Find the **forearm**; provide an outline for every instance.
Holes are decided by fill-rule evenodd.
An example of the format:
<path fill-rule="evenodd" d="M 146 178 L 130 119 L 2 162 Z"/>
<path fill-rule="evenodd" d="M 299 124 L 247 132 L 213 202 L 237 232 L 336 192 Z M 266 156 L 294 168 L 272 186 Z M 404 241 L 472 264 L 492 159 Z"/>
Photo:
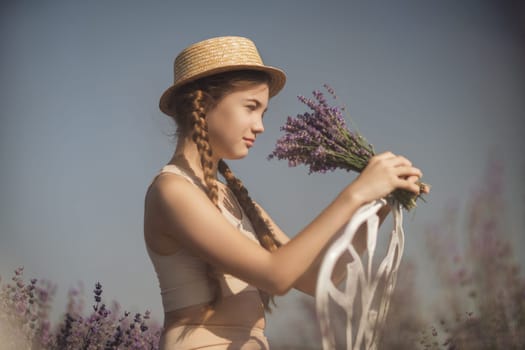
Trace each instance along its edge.
<path fill-rule="evenodd" d="M 343 191 L 323 212 L 290 241 L 278 249 L 273 255 L 272 259 L 277 272 L 277 277 L 278 290 L 283 294 L 296 285 L 303 275 L 310 274 L 309 270 L 317 268 L 326 248 L 333 239 L 337 232 L 345 225 L 362 203 L 352 195 L 350 191 Z M 310 285 L 305 291 L 311 289 Z M 315 288 L 315 281 L 313 285 Z"/>
<path fill-rule="evenodd" d="M 330 242 L 325 249 L 323 249 L 322 253 L 311 267 L 296 283 L 295 288 L 305 293 L 313 296 L 315 295 L 316 287 L 320 266 L 326 250 L 330 246 L 332 242 Z M 347 264 L 352 261 L 350 254 L 345 254 L 336 263 L 332 276 L 332 280 L 334 284 L 339 284 L 346 276 L 347 268 Z M 359 257 L 366 251 L 367 235 L 366 225 L 361 225 L 358 229 L 353 239 L 352 244 Z M 380 209 L 377 214 L 379 218 L 379 225 L 381 225 L 390 211 L 390 207 L 387 205 Z"/>
<path fill-rule="evenodd" d="M 308 295 L 315 296 L 317 281 L 322 260 L 320 257 L 314 264 L 297 282 L 294 287 L 299 290 Z M 351 258 L 345 257 L 337 261 L 336 265 L 332 274 L 332 280 L 334 284 L 338 284 L 345 278 L 346 274 L 346 267 Z M 324 254 L 321 256 L 324 257 Z"/>
<path fill-rule="evenodd" d="M 361 256 L 365 251 L 367 247 L 367 235 L 366 222 L 359 227 L 353 240 L 352 239 L 352 244 L 357 254 Z M 377 215 L 379 219 L 379 226 L 381 226 L 391 209 L 389 205 L 385 205 L 377 211 Z"/>

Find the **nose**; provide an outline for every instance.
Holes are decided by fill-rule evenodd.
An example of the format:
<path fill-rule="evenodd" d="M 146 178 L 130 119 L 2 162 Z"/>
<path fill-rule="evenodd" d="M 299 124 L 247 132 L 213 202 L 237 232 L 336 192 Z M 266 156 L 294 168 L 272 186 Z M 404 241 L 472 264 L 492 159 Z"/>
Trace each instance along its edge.
<path fill-rule="evenodd" d="M 264 132 L 264 126 L 263 122 L 262 117 L 261 118 L 257 118 L 257 120 L 253 123 L 252 128 L 252 132 L 255 134 L 260 134 Z"/>

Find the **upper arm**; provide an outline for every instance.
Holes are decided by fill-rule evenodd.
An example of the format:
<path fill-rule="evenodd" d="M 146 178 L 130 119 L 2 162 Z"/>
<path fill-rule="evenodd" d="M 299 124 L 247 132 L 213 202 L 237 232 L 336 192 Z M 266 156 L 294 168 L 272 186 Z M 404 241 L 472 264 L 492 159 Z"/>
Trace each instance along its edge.
<path fill-rule="evenodd" d="M 239 278 L 262 289 L 272 292 L 274 288 L 272 281 L 271 253 L 266 250 L 240 232 L 224 217 L 203 192 L 184 179 L 178 176 L 165 176 L 159 178 L 151 189 L 149 200 L 164 222 L 168 234 L 176 239 L 178 243 L 186 247 L 206 261 Z"/>

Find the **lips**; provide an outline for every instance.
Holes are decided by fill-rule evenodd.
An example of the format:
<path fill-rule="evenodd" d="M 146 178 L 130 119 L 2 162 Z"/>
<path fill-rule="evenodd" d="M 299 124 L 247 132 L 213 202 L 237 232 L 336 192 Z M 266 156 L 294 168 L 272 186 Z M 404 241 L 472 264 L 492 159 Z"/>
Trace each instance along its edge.
<path fill-rule="evenodd" d="M 255 141 L 255 139 L 251 138 L 243 137 L 243 140 L 246 142 L 249 147 L 253 146 L 253 145 Z"/>

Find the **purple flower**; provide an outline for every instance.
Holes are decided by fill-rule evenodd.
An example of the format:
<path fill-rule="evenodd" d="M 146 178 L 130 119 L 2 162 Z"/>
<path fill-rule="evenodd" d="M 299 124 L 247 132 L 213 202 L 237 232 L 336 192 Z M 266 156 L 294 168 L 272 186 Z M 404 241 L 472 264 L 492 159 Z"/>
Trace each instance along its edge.
<path fill-rule="evenodd" d="M 369 158 L 374 154 L 373 149 L 362 136 L 352 132 L 347 128 L 343 113 L 343 108 L 338 106 L 329 106 L 325 97 L 321 91 L 313 91 L 314 100 L 303 96 L 298 96 L 299 101 L 308 106 L 312 112 L 299 113 L 295 118 L 288 117 L 285 125 L 280 129 L 286 133 L 277 141 L 275 149 L 267 158 L 271 159 L 276 158 L 281 160 L 286 159 L 291 167 L 303 164 L 309 167 L 309 173 L 332 171 L 339 167 L 347 170 L 362 171 L 368 162 Z M 327 91 L 335 98 L 335 91 L 326 85 Z"/>
<path fill-rule="evenodd" d="M 0 321 L 4 321 L 8 324 L 0 324 L 1 329 L 12 335 L 13 339 L 22 343 L 7 347 L 15 349 L 29 347 L 21 344 L 33 344 L 33 348 L 53 350 L 58 349 L 131 349 L 142 350 L 158 348 L 160 336 L 162 329 L 155 321 L 151 321 L 151 314 L 148 310 L 144 314 L 136 313 L 131 321 L 127 317 L 131 314 L 126 311 L 123 317 L 118 316 L 120 308 L 118 303 L 114 302 L 110 308 L 101 302 L 102 286 L 98 281 L 92 291 L 96 302 L 93 306 L 93 311 L 85 317 L 82 311 L 83 300 L 78 300 L 83 289 L 71 288 L 68 293 L 69 303 L 62 320 L 56 327 L 52 327 L 48 317 L 52 299 L 57 287 L 46 280 L 31 279 L 30 284 L 23 281 L 23 268 L 17 268 L 10 284 L 0 286 Z M 3 338 L 2 345 L 6 345 Z"/>
<path fill-rule="evenodd" d="M 350 171 L 362 172 L 375 153 L 372 145 L 367 142 L 365 138 L 356 131 L 352 131 L 347 127 L 344 115 L 344 108 L 340 106 L 329 106 L 325 96 L 320 90 L 314 90 L 313 99 L 302 96 L 298 96 L 299 101 L 306 105 L 311 111 L 299 114 L 294 118 L 289 116 L 281 129 L 285 134 L 277 140 L 274 151 L 268 156 L 269 160 L 275 158 L 282 160 L 287 160 L 290 167 L 304 165 L 309 168 L 309 174 L 316 172 L 323 173 L 337 169 L 343 169 Z M 395 190 L 392 195 L 408 210 L 414 207 L 416 196 L 405 190 Z M 334 89 L 326 84 L 324 86 L 333 99 L 337 98 Z"/>

